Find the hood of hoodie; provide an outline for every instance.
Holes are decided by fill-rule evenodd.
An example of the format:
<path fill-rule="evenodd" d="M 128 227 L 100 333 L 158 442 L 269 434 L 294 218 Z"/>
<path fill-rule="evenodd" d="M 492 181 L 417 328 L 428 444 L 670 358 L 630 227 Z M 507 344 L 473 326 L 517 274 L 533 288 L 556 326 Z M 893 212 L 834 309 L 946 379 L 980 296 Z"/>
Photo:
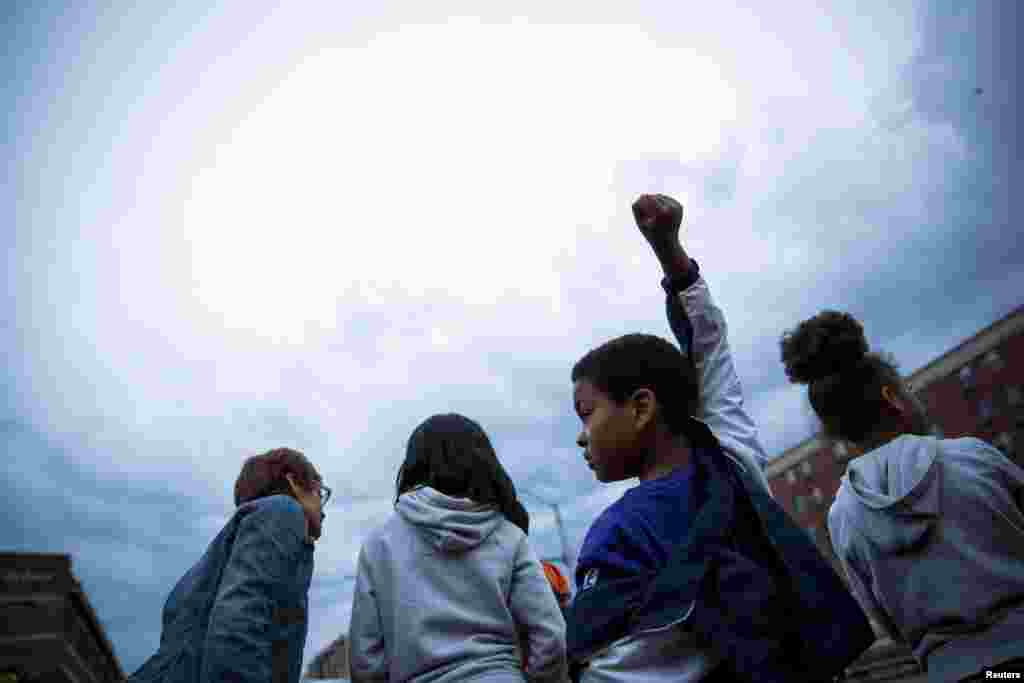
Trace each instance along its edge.
<path fill-rule="evenodd" d="M 493 505 L 479 503 L 469 499 L 452 497 L 429 487 L 421 487 L 401 495 L 396 505 L 396 512 L 415 528 L 432 546 L 441 551 L 455 553 L 468 551 L 482 544 L 504 521 L 504 515 Z"/>
<path fill-rule="evenodd" d="M 934 437 L 904 435 L 850 462 L 841 485 L 861 504 L 876 513 L 869 515 L 870 521 L 859 528 L 859 533 L 888 555 L 911 550 L 926 539 L 939 514 L 940 470 L 936 464 L 940 441 Z"/>

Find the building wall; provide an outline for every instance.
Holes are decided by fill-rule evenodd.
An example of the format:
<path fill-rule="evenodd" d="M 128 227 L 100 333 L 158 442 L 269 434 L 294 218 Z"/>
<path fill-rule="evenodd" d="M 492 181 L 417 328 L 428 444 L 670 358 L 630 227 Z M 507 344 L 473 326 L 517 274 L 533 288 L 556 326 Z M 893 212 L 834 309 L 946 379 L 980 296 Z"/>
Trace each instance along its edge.
<path fill-rule="evenodd" d="M 81 682 L 111 683 L 125 680 L 125 675 L 99 622 L 79 584 L 72 575 L 69 555 L 53 554 L 16 553 L 0 555 L 0 674 L 19 683 L 39 681 L 76 683 Z"/>
<path fill-rule="evenodd" d="M 1024 334 L 1017 334 L 965 364 L 956 372 L 946 376 L 925 388 L 922 396 L 930 412 L 943 429 L 946 437 L 975 436 L 995 445 L 1019 464 L 1024 464 Z"/>
<path fill-rule="evenodd" d="M 347 640 L 345 636 L 340 636 L 319 652 L 310 664 L 305 675 L 306 678 L 319 679 L 342 679 L 350 677 Z"/>
<path fill-rule="evenodd" d="M 826 515 L 838 489 L 840 479 L 845 471 L 846 460 L 837 458 L 834 451 L 823 441 L 818 441 L 812 449 L 798 462 L 770 480 L 770 485 L 774 496 L 798 524 L 802 527 L 819 543 L 828 539 L 819 538 L 825 531 Z"/>

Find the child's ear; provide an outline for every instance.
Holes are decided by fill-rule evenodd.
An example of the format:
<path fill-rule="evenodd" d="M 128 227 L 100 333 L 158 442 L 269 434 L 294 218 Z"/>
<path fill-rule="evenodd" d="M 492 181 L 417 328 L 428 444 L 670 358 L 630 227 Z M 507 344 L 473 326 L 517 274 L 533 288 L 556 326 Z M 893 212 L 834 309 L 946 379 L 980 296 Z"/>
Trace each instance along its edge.
<path fill-rule="evenodd" d="M 631 417 L 634 423 L 635 428 L 640 431 L 656 420 L 657 402 L 655 396 L 651 390 L 642 388 L 635 391 L 631 397 Z"/>
<path fill-rule="evenodd" d="M 884 385 L 881 389 L 881 394 L 884 401 L 890 406 L 902 414 L 907 412 L 907 407 L 904 399 L 892 385 Z"/>

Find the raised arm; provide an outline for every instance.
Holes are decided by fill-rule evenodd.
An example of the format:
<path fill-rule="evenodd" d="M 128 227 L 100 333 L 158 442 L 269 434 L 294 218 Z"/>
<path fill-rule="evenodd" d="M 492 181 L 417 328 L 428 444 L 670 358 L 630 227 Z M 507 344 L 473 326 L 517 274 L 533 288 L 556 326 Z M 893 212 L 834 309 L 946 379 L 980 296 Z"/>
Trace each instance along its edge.
<path fill-rule="evenodd" d="M 667 293 L 666 309 L 670 325 L 683 352 L 689 355 L 698 373 L 700 392 L 700 411 L 697 416 L 707 424 L 724 448 L 740 458 L 750 467 L 752 476 L 770 493 L 770 488 L 763 472 L 768 459 L 758 436 L 756 426 L 744 404 L 743 390 L 732 359 L 727 337 L 727 325 L 722 311 L 712 300 L 707 284 L 700 275 L 698 266 L 685 250 L 678 236 L 684 209 L 676 200 L 663 195 L 643 195 L 633 204 L 633 211 L 639 228 L 658 259 L 665 274 L 662 284 Z"/>

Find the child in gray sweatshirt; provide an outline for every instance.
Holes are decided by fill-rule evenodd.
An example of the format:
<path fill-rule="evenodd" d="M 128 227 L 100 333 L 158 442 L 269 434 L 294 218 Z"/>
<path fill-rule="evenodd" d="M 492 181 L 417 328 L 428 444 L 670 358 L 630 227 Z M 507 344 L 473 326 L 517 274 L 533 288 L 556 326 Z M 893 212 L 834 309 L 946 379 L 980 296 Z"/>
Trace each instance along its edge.
<path fill-rule="evenodd" d="M 540 563 L 527 541 L 528 515 L 516 498 L 513 483 L 498 460 L 486 434 L 478 424 L 460 415 L 437 415 L 420 424 L 409 440 L 406 458 L 398 474 L 395 514 L 366 540 L 360 553 L 349 637 L 352 683 L 376 681 L 438 683 L 484 679 L 498 683 L 522 683 L 527 679 L 544 683 L 563 683 L 566 676 L 565 621 Z M 519 656 L 519 633 L 525 633 L 527 659 L 525 674 Z"/>
<path fill-rule="evenodd" d="M 932 681 L 983 680 L 986 672 L 1019 671 L 1024 665 L 1024 471 L 990 445 L 976 438 L 940 439 L 932 435 L 929 415 L 886 357 L 869 351 L 860 323 L 847 314 L 825 310 L 782 337 L 782 355 L 788 375 L 794 382 L 809 383 L 810 401 L 829 435 L 856 444 L 864 454 L 850 462 L 827 519 L 832 543 L 861 607 L 891 636 L 908 644 Z"/>

